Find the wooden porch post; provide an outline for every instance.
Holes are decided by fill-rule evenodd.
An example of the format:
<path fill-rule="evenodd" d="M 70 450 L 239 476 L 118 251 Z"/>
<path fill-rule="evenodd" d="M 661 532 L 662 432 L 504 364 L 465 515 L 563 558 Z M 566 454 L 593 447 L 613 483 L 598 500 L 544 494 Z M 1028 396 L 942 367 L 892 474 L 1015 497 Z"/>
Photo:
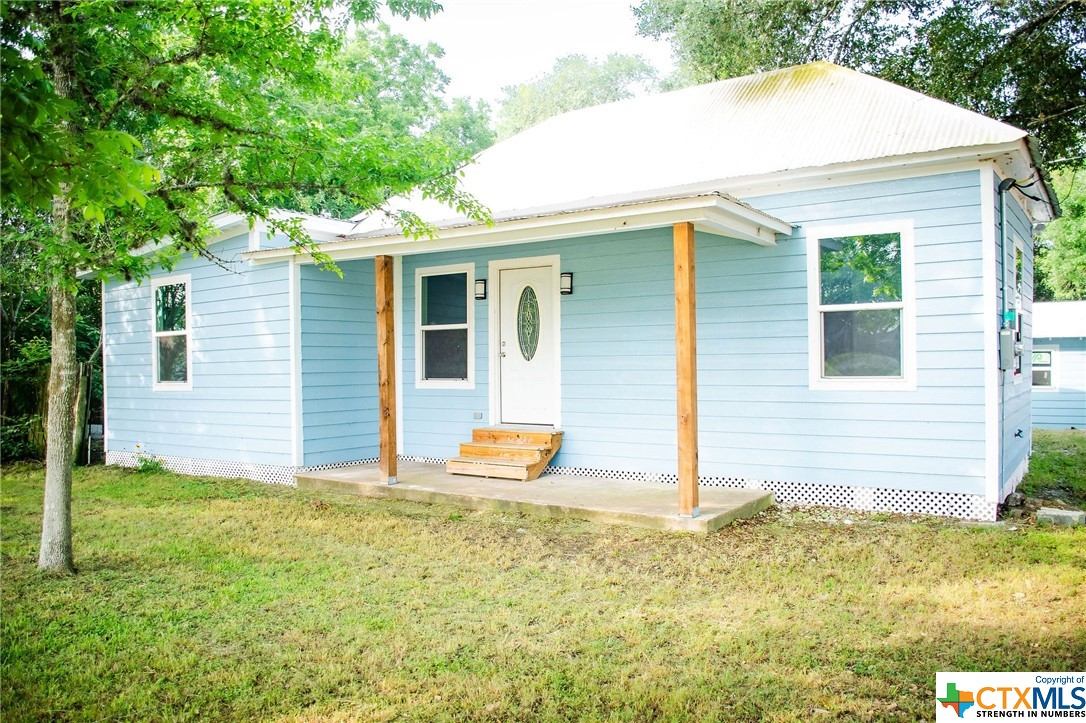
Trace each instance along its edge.
<path fill-rule="evenodd" d="M 381 481 L 391 485 L 397 483 L 396 410 L 395 325 L 393 257 L 389 256 L 377 256 L 375 260 L 378 376 L 379 430 L 379 450 Z"/>
<path fill-rule="evenodd" d="M 677 411 L 679 515 L 685 517 L 697 517 L 699 513 L 698 479 L 697 382 L 696 374 L 695 239 L 694 225 L 690 222 L 674 223 L 673 231 L 676 320 Z"/>

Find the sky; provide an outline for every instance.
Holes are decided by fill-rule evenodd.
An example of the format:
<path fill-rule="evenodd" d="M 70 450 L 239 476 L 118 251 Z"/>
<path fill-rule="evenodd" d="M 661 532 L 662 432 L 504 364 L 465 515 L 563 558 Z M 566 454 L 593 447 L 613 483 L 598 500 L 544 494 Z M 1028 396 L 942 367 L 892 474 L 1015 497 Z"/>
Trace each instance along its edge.
<path fill-rule="evenodd" d="M 485 100 L 494 107 L 502 95 L 502 87 L 529 81 L 548 72 L 558 58 L 573 54 L 582 54 L 593 60 L 602 60 L 612 53 L 640 54 L 664 76 L 673 69 L 668 43 L 636 36 L 636 20 L 631 9 L 634 0 L 441 0 L 445 10 L 427 20 L 413 19 L 407 21 L 397 18 L 389 22 L 392 28 L 416 44 L 436 43 L 446 51 L 439 65 L 451 80 L 447 93 L 449 97 L 467 96 Z"/>

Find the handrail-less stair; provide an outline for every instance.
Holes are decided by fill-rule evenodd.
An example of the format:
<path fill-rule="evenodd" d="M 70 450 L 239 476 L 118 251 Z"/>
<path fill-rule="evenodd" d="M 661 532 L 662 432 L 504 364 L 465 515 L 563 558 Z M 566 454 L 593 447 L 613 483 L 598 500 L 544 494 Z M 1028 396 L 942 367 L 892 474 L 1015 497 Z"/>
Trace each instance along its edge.
<path fill-rule="evenodd" d="M 530 481 L 538 478 L 561 446 L 563 432 L 550 429 L 497 428 L 489 427 L 473 429 L 472 441 L 460 444 L 460 456 L 447 460 L 446 471 L 452 474 Z"/>

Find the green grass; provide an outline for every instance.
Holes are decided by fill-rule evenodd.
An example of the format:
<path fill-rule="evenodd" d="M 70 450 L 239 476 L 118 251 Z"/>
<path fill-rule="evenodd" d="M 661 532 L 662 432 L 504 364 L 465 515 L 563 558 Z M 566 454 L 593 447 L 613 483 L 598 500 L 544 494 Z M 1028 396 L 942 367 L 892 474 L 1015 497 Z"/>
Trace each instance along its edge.
<path fill-rule="evenodd" d="M 141 720 L 657 720 L 914 720 L 934 717 L 934 675 L 939 670 L 1083 670 L 1086 655 L 1086 529 L 965 525 L 937 519 L 850 515 L 823 511 L 774 512 L 705 537 L 459 510 L 450 507 L 329 496 L 321 500 L 290 488 L 97 468 L 77 470 L 74 487 L 77 576 L 43 576 L 35 570 L 43 473 L 26 466 L 4 469 L 2 489 L 2 707 L 4 720 Z"/>
<path fill-rule="evenodd" d="M 1053 431 L 1049 430 L 1033 430 L 1033 454 L 1030 461 L 1030 470 L 1018 489 L 1028 496 L 1059 499 L 1073 506 L 1086 509 L 1086 430 Z"/>

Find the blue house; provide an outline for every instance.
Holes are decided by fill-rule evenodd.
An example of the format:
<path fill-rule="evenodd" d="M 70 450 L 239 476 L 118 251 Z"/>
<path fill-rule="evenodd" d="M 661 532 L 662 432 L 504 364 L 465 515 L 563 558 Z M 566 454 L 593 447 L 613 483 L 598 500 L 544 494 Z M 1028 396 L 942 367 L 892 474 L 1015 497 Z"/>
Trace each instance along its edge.
<path fill-rule="evenodd" d="M 431 201 L 401 201 L 437 228 L 432 238 L 408 239 L 382 213 L 346 221 L 306 218 L 307 227 L 344 273 L 341 279 L 239 216 L 219 216 L 212 248 L 228 267 L 191 259 L 142 282 L 108 282 L 103 291 L 107 463 L 131 466 L 150 453 L 178 472 L 239 476 L 290 484 L 297 472 L 376 462 L 393 479 L 397 460 L 425 461 L 489 475 L 493 469 L 460 448 L 495 427 L 562 440 L 547 468 L 585 477 L 675 483 L 680 515 L 695 515 L 701 486 L 771 489 L 778 501 L 991 519 L 1027 469 L 1029 448 L 1033 225 L 1054 213 L 1026 132 L 858 72 L 820 62 L 577 111 L 555 117 L 478 155 L 462 185 L 493 212 L 493 224 L 477 223 Z"/>
<path fill-rule="evenodd" d="M 1057 429 L 1086 429 L 1086 301 L 1040 302 L 1034 305 L 1033 344 L 1031 356 L 1033 395 L 1032 402 L 1032 419 L 1034 428 Z"/>

